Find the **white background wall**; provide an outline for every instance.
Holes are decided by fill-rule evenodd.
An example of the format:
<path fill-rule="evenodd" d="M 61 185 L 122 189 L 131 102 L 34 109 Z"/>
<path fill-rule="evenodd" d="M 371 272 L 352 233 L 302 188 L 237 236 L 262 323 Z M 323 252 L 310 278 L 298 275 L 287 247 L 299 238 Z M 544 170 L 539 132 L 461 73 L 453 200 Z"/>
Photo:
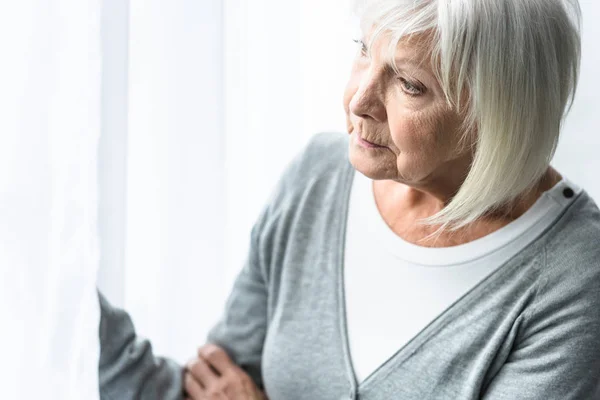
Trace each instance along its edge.
<path fill-rule="evenodd" d="M 600 35 L 600 3 L 594 0 L 580 0 L 583 16 L 583 51 L 580 83 L 574 106 L 566 121 L 561 141 L 553 164 L 569 178 L 576 183 L 582 186 L 600 203 L 600 100 L 599 96 L 600 90 L 600 46 L 598 42 Z"/>
<path fill-rule="evenodd" d="M 105 168 L 100 172 L 105 191 L 102 239 L 107 254 L 102 257 L 101 287 L 113 301 L 130 311 L 140 333 L 151 338 L 158 352 L 183 361 L 193 355 L 195 346 L 203 343 L 206 332 L 218 316 L 233 279 L 245 259 L 251 226 L 281 171 L 313 133 L 330 130 L 343 131 L 345 127 L 341 95 L 355 50 L 348 2 L 337 0 L 308 0 L 288 2 L 277 0 L 130 0 L 130 9 L 120 0 L 106 0 L 107 13 L 105 40 L 117 41 L 103 50 L 114 53 L 106 77 L 104 120 L 118 146 L 114 153 L 108 145 L 104 147 Z M 600 4 L 592 0 L 581 0 L 584 18 L 582 75 L 577 99 L 564 131 L 555 162 L 560 171 L 600 200 L 600 181 L 595 177 L 600 171 L 600 134 L 600 109 L 598 105 L 600 50 L 596 42 L 600 35 Z M 114 35 L 115 30 L 129 32 L 128 47 Z M 122 89 L 128 76 L 127 91 Z"/>

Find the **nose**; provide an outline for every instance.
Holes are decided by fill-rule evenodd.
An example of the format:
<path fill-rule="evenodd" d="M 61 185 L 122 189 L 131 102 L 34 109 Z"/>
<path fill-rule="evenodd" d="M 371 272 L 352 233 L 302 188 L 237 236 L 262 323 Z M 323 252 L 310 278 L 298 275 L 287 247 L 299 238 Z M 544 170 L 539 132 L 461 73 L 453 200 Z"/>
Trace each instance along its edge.
<path fill-rule="evenodd" d="M 364 119 L 372 119 L 378 122 L 385 122 L 387 118 L 385 103 L 385 88 L 381 78 L 375 73 L 366 72 L 364 78 L 360 81 L 359 86 L 350 103 L 349 108 L 352 113 Z"/>

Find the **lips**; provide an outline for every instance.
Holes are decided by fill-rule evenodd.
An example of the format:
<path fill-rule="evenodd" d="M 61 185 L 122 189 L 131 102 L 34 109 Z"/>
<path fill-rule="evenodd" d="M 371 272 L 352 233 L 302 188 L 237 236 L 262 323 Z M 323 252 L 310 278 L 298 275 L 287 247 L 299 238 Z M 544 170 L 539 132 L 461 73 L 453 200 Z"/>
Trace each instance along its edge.
<path fill-rule="evenodd" d="M 376 147 L 386 147 L 384 146 L 379 144 L 371 141 L 365 138 L 364 138 L 362 133 L 357 131 L 357 135 L 359 139 L 360 140 L 371 146 Z"/>

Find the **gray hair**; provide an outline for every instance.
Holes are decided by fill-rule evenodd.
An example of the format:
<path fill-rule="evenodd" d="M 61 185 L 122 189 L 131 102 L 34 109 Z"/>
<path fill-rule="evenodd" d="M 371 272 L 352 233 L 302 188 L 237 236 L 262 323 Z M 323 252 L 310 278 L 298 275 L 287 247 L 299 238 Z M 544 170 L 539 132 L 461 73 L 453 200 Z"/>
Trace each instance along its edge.
<path fill-rule="evenodd" d="M 384 33 L 390 37 L 390 55 L 392 59 L 399 41 L 404 37 L 419 33 L 432 32 L 434 38 L 431 42 L 432 65 L 449 104 L 465 114 L 465 137 L 476 131 L 473 163 L 462 186 L 445 208 L 424 222 L 457 228 L 474 221 L 486 213 L 514 201 L 533 187 L 547 170 L 556 148 L 562 123 L 573 102 L 578 80 L 581 48 L 580 37 L 581 11 L 577 0 L 367 0 L 358 4 L 356 9 L 364 32 L 372 32 L 369 47 Z"/>

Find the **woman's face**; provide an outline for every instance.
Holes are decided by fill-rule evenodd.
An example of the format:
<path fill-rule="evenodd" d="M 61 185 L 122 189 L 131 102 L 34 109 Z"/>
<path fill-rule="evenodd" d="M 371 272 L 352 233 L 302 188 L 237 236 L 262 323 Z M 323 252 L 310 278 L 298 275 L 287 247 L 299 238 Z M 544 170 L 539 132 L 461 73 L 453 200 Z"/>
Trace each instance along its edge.
<path fill-rule="evenodd" d="M 457 145 L 462 135 L 460 128 L 462 119 L 447 103 L 441 88 L 431 68 L 430 54 L 425 38 L 413 36 L 410 41 L 402 40 L 396 50 L 395 61 L 399 74 L 388 64 L 387 50 L 388 42 L 383 36 L 374 43 L 369 57 L 363 43 L 358 43 L 363 47 L 354 60 L 352 72 L 344 94 L 344 105 L 347 117 L 348 131 L 351 135 L 350 146 L 350 161 L 357 170 L 372 179 L 390 179 L 415 187 L 424 187 L 440 180 L 455 179 L 447 175 L 466 176 L 471 157 L 464 151 L 460 151 Z"/>

